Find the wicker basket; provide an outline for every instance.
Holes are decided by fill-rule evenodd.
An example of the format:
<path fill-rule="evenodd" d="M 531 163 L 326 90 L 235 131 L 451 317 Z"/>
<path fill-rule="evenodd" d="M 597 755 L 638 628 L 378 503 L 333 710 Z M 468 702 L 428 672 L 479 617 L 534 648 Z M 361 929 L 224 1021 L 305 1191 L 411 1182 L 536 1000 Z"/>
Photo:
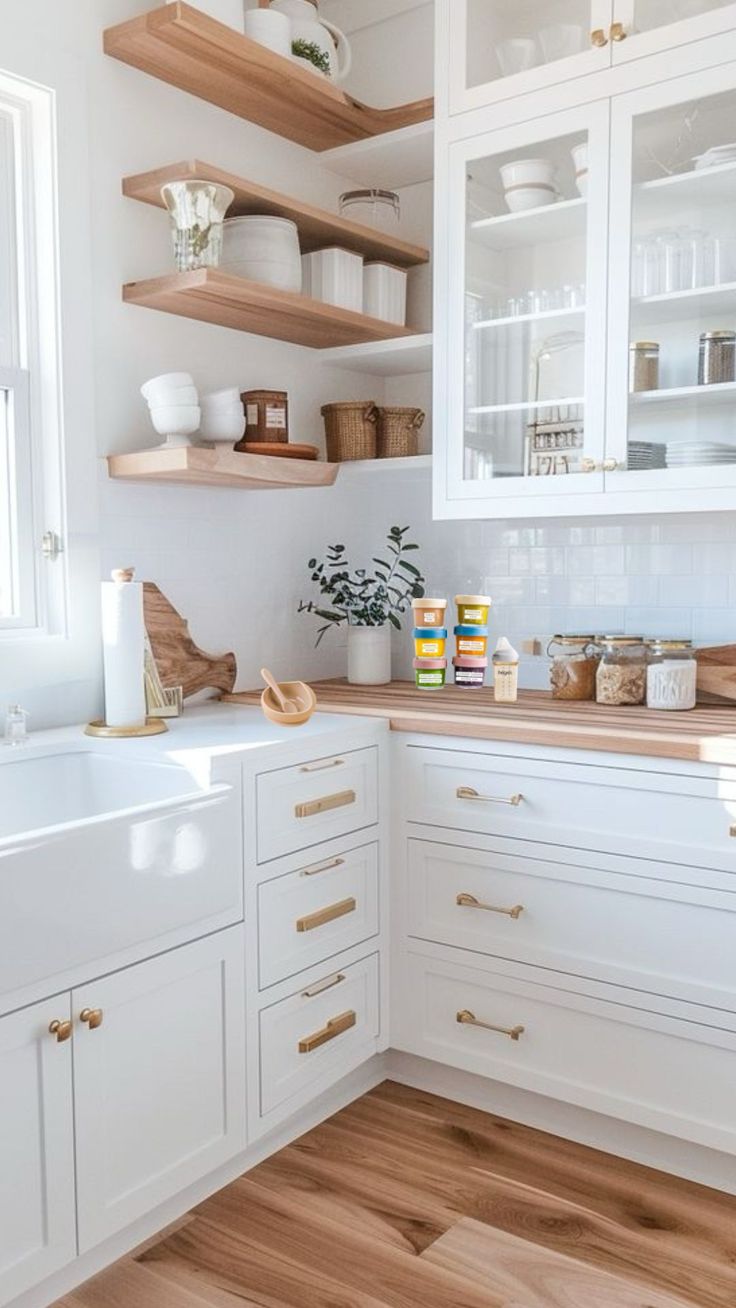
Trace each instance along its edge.
<path fill-rule="evenodd" d="M 327 403 L 321 410 L 325 425 L 327 456 L 328 462 L 338 462 L 376 458 L 376 429 L 378 410 L 373 401 Z"/>
<path fill-rule="evenodd" d="M 418 433 L 425 420 L 425 413 L 417 408 L 393 406 L 378 408 L 377 452 L 378 458 L 389 458 L 413 456 L 418 455 Z"/>

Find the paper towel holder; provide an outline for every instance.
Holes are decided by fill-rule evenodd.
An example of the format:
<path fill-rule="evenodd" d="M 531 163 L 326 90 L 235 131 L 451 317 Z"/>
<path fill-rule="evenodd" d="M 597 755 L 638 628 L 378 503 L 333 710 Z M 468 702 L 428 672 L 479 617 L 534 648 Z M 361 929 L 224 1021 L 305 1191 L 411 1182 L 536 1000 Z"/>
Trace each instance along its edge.
<path fill-rule="evenodd" d="M 129 726 L 109 726 L 104 719 L 93 720 L 84 727 L 84 734 L 94 737 L 114 739 L 149 737 L 167 732 L 169 728 L 163 719 L 155 716 L 147 716 L 144 722 Z M 119 568 L 113 570 L 111 574 L 112 581 L 121 584 L 132 582 L 135 574 L 134 568 Z M 144 677 L 144 667 L 141 667 L 141 676 Z"/>

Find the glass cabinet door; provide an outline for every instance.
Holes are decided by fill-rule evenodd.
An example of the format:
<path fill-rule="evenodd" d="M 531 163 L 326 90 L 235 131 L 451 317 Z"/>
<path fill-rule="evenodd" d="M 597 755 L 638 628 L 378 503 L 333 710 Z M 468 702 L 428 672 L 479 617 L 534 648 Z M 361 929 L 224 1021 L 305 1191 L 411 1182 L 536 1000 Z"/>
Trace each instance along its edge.
<path fill-rule="evenodd" d="M 736 484 L 736 230 L 736 65 L 730 64 L 619 97 L 612 110 L 611 273 L 609 336 L 611 363 L 607 454 L 625 470 L 626 489 L 689 489 Z"/>
<path fill-rule="evenodd" d="M 553 0 L 541 5 L 537 0 L 448 0 L 451 8 L 449 29 L 452 67 L 451 112 L 459 112 L 540 88 L 609 66 L 611 60 L 609 37 L 612 20 L 612 0 Z"/>
<path fill-rule="evenodd" d="M 611 32 L 613 62 L 617 63 L 711 36 L 736 27 L 736 3 L 732 0 L 614 0 L 614 23 Z"/>
<path fill-rule="evenodd" d="M 452 145 L 449 190 L 456 198 L 448 238 L 449 262 L 447 495 L 449 501 L 591 493 L 602 488 L 605 361 L 605 312 L 608 152 L 608 106 L 602 102 L 535 122 Z"/>

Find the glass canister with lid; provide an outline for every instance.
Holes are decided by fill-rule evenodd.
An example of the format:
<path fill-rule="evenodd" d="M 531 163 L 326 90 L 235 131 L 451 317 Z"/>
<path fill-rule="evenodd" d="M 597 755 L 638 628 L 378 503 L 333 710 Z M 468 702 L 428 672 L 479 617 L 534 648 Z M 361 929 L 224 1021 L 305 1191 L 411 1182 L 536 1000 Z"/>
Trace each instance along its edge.
<path fill-rule="evenodd" d="M 652 640 L 647 642 L 648 658 L 646 692 L 647 707 L 660 710 L 679 711 L 691 710 L 696 706 L 697 683 L 697 670 L 696 655 L 691 640 L 668 639 L 664 640 Z"/>
<path fill-rule="evenodd" d="M 644 704 L 646 696 L 647 674 L 647 648 L 642 636 L 617 636 L 602 636 L 598 642 L 601 656 L 596 675 L 596 703 L 615 706 Z"/>
<path fill-rule="evenodd" d="M 593 635 L 580 634 L 558 635 L 551 636 L 546 652 L 550 658 L 550 682 L 552 697 L 561 700 L 594 700 L 596 692 L 596 675 L 600 658 Z"/>

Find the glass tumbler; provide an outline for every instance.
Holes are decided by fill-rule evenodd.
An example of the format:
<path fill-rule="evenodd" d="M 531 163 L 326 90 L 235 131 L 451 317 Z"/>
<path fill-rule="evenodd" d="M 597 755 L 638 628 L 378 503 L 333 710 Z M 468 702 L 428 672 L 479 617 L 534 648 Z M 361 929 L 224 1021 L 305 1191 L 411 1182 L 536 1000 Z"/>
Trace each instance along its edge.
<path fill-rule="evenodd" d="M 176 269 L 180 272 L 219 266 L 222 248 L 223 221 L 228 208 L 234 200 L 234 193 L 229 187 L 206 181 L 188 180 L 168 183 L 161 188 L 161 194 L 170 215 Z"/>

